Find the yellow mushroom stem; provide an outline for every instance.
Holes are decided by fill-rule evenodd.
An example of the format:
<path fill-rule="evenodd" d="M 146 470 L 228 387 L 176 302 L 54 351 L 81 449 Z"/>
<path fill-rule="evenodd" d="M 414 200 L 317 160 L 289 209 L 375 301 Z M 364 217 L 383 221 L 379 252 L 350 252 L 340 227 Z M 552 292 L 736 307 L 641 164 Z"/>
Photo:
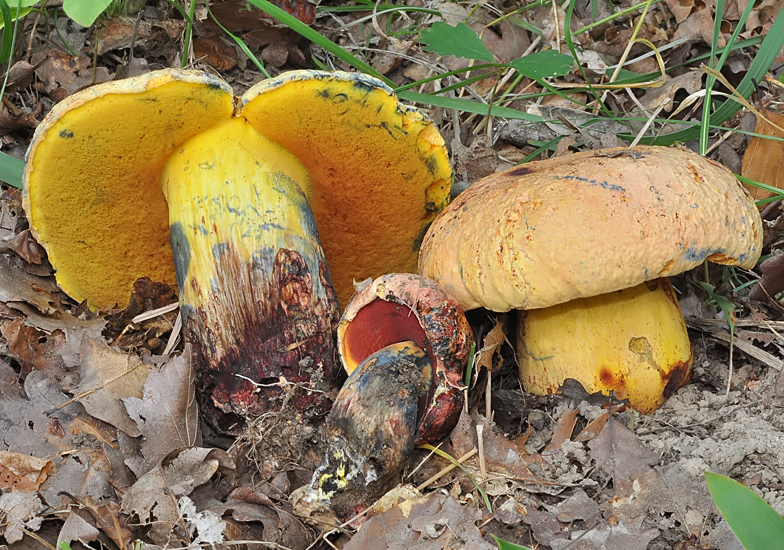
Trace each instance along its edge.
<path fill-rule="evenodd" d="M 278 145 L 259 135 L 244 118 L 238 117 L 224 121 L 211 130 L 192 137 L 172 153 L 163 170 L 161 184 L 168 203 L 171 235 L 185 337 L 192 345 L 201 380 L 203 405 L 212 422 L 230 433 L 241 430 L 242 417 L 275 409 L 284 392 L 297 388 L 291 399 L 305 401 L 324 415 L 332 402 L 323 394 L 334 385 L 336 374 L 332 336 L 338 315 L 337 305 L 311 209 L 303 192 L 310 184 L 308 173 L 301 163 Z M 283 389 L 278 382 L 283 378 L 291 386 Z M 309 407 L 300 403 L 299 411 Z"/>
<path fill-rule="evenodd" d="M 689 379 L 693 357 L 684 319 L 669 279 L 663 278 L 623 290 L 588 298 L 574 300 L 551 307 L 520 312 L 517 352 L 521 379 L 526 391 L 540 395 L 556 393 L 567 378 L 579 381 L 588 393 L 601 392 L 607 395 L 612 390 L 618 399 L 628 399 L 632 407 L 643 413 L 651 413 Z"/>

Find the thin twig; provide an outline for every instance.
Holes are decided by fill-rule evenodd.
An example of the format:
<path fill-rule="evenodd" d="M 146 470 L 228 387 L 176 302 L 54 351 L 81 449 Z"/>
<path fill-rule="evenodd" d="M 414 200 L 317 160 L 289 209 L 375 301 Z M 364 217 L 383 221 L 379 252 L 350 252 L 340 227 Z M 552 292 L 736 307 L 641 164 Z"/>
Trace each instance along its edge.
<path fill-rule="evenodd" d="M 444 468 L 439 472 L 418 486 L 417 489 L 418 491 L 422 491 L 430 485 L 434 483 L 457 467 L 455 464 L 451 464 Z M 456 460 L 456 462 L 461 464 L 473 457 L 479 451 L 475 448 Z"/>

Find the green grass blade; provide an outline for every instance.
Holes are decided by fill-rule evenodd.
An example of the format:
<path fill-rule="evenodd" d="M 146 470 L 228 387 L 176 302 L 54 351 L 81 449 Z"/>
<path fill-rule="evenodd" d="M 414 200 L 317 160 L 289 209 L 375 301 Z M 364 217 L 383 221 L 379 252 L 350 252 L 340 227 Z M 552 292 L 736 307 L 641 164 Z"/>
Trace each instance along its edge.
<path fill-rule="evenodd" d="M 741 484 L 725 476 L 705 471 L 706 482 L 711 495 L 719 510 L 726 520 L 730 527 L 746 550 L 772 550 L 781 547 L 784 540 L 784 519 L 770 506 L 754 492 Z"/>
<path fill-rule="evenodd" d="M 378 78 L 384 82 L 390 87 L 394 88 L 395 84 L 371 67 L 316 31 L 312 29 L 291 15 L 266 0 L 247 0 L 247 2 L 255 6 L 310 41 L 323 48 L 351 66 L 360 71 Z"/>
<path fill-rule="evenodd" d="M 705 94 L 703 109 L 702 123 L 700 129 L 700 154 L 704 156 L 707 152 L 709 135 L 710 117 L 710 113 L 712 102 L 711 97 L 711 93 L 715 78 L 708 74 L 706 81 Z M 722 20 L 721 16 L 724 12 L 725 0 L 717 0 L 716 5 L 716 17 L 714 17 L 714 25 L 711 43 L 711 55 L 708 64 L 711 67 L 720 70 L 717 62 L 714 66 L 716 59 L 716 52 L 720 35 L 720 28 Z"/>
<path fill-rule="evenodd" d="M 0 62 L 5 63 L 10 59 L 13 34 L 11 10 L 6 0 L 0 0 L 0 12 L 2 13 L 2 17 L 4 29 L 1 42 L 0 43 Z"/>
<path fill-rule="evenodd" d="M 491 535 L 495 540 L 499 547 L 499 550 L 531 550 L 530 548 L 505 541 L 501 539 L 496 536 L 491 534 Z"/>
<path fill-rule="evenodd" d="M 469 473 L 465 467 L 450 455 L 444 451 L 429 444 L 423 444 L 418 447 L 430 451 L 445 459 L 450 461 L 454 465 L 463 471 L 463 472 L 474 485 L 480 494 L 487 509 L 492 513 L 492 506 L 486 493 L 477 482 L 473 476 Z"/>
<path fill-rule="evenodd" d="M 4 152 L 0 152 L 0 180 L 16 188 L 22 189 L 22 179 L 24 168 L 24 162 L 20 159 L 11 156 Z"/>
<path fill-rule="evenodd" d="M 226 29 L 214 15 L 212 11 L 208 8 L 209 14 L 211 18 L 229 37 L 233 39 L 238 46 L 253 63 L 266 78 L 270 78 L 269 74 L 266 70 L 261 60 L 258 59 L 241 39 Z"/>
<path fill-rule="evenodd" d="M 749 97 L 754 90 L 755 82 L 759 83 L 764 77 L 784 43 L 784 10 L 777 17 L 761 44 L 759 49 L 744 77 L 737 87 L 738 92 L 745 98 Z M 669 145 L 679 142 L 687 142 L 699 136 L 700 126 L 695 127 L 652 138 L 642 138 L 641 144 Z M 710 125 L 720 126 L 735 114 L 742 107 L 737 101 L 727 100 L 716 110 L 710 118 Z"/>

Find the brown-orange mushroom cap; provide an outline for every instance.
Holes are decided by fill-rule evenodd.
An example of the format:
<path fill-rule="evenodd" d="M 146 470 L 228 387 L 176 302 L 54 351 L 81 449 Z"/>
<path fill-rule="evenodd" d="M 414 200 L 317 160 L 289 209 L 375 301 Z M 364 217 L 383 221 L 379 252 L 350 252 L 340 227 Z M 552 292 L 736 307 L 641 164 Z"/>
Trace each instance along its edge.
<path fill-rule="evenodd" d="M 709 261 L 748 268 L 754 267 L 762 248 L 762 222 L 752 199 L 728 169 L 685 149 L 659 147 L 638 147 L 594 151 L 530 163 L 485 178 L 461 194 L 434 222 L 425 237 L 420 252 L 419 273 L 438 281 L 466 309 L 482 307 L 496 311 L 540 308 L 636 286 L 648 280 L 675 275 Z"/>

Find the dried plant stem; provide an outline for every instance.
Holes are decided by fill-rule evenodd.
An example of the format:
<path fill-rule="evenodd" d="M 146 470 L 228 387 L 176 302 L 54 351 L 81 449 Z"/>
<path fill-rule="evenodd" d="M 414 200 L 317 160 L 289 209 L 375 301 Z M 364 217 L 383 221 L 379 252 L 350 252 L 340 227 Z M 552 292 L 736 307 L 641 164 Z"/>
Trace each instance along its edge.
<path fill-rule="evenodd" d="M 439 479 L 453 470 L 457 467 L 455 464 L 451 464 L 421 484 L 417 488 L 418 491 L 422 491 L 430 485 L 435 482 Z M 473 457 L 478 452 L 476 447 L 455 461 L 461 464 Z"/>

